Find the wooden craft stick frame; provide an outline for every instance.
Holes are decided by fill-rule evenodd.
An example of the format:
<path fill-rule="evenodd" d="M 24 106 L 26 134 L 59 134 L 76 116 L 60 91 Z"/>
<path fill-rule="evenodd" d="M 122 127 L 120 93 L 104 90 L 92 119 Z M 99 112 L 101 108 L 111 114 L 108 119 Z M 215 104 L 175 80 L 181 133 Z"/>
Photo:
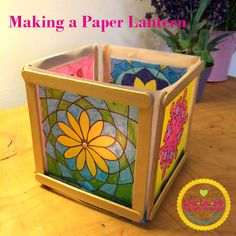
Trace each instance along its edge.
<path fill-rule="evenodd" d="M 177 82 L 162 90 L 153 92 L 154 97 L 157 101 L 157 106 L 153 108 L 153 110 L 158 109 L 157 113 L 153 120 L 158 123 L 156 127 L 155 136 L 155 147 L 153 151 L 150 150 L 150 155 L 154 157 L 158 157 L 160 146 L 165 109 L 173 99 L 177 96 L 195 79 L 195 83 L 193 91 L 193 95 L 190 106 L 189 123 L 187 130 L 187 136 L 184 148 L 184 154 L 168 181 L 157 200 L 155 200 L 155 186 L 157 169 L 159 158 L 154 159 L 153 162 L 150 161 L 151 170 L 149 174 L 148 183 L 150 187 L 147 193 L 146 205 L 147 204 L 146 220 L 152 220 L 160 205 L 187 158 L 187 144 L 189 133 L 189 129 L 191 125 L 193 106 L 195 102 L 196 95 L 199 76 L 204 67 L 204 63 L 199 58 L 192 56 L 188 56 L 180 54 L 176 54 L 172 53 L 170 58 L 170 53 L 164 52 L 160 52 L 144 49 L 138 49 L 106 45 L 103 49 L 103 61 L 104 81 L 108 82 L 111 81 L 111 58 L 132 61 L 138 61 L 153 64 L 161 64 L 170 66 L 186 68 L 187 70 L 185 74 Z"/>
<path fill-rule="evenodd" d="M 188 156 L 187 149 L 188 140 L 191 124 L 192 118 L 193 106 L 195 102 L 197 90 L 196 84 L 198 83 L 199 77 L 196 77 L 196 70 L 193 70 L 187 78 L 183 84 L 179 84 L 176 88 L 173 93 L 166 93 L 163 100 L 162 106 L 160 110 L 158 121 L 158 125 L 156 131 L 156 143 L 155 147 L 153 151 L 153 156 L 159 157 L 161 139 L 162 133 L 163 122 L 165 114 L 165 109 L 175 97 L 179 95 L 181 91 L 182 91 L 195 79 L 195 84 L 193 87 L 193 94 L 190 105 L 189 112 L 189 122 L 186 130 L 187 136 L 185 140 L 184 149 L 183 148 L 184 153 L 176 167 L 173 173 L 170 177 L 167 183 L 163 189 L 157 200 L 156 201 L 155 191 L 156 175 L 159 158 L 155 159 L 157 160 L 152 163 L 152 170 L 150 176 L 151 176 L 150 183 L 150 190 L 148 194 L 148 198 L 147 217 L 148 220 L 152 220 L 154 216 L 165 196 L 172 185 L 181 168 L 186 160 Z"/>
<path fill-rule="evenodd" d="M 143 219 L 145 202 L 145 191 L 141 188 L 137 188 L 141 183 L 145 190 L 146 181 L 143 176 L 147 175 L 150 138 L 152 111 L 152 104 L 153 100 L 152 95 L 147 92 L 130 90 L 127 88 L 122 88 L 112 85 L 106 84 L 102 84 L 98 82 L 85 80 L 76 80 L 72 77 L 59 75 L 51 72 L 36 68 L 32 64 L 24 66 L 22 73 L 26 83 L 29 111 L 31 123 L 36 170 L 36 177 L 39 182 L 60 191 L 65 194 L 69 195 L 75 199 L 85 201 L 92 205 L 101 207 L 106 210 L 135 221 L 142 221 Z M 41 129 L 39 117 L 40 117 L 40 111 L 37 105 L 38 95 L 37 97 L 36 87 L 38 85 L 79 94 L 85 96 L 90 96 L 106 100 L 111 100 L 115 102 L 136 106 L 139 108 L 138 123 L 139 123 L 138 136 L 140 137 L 144 137 L 144 141 L 137 140 L 137 151 L 134 178 L 137 181 L 134 183 L 132 209 L 104 199 L 56 180 L 46 175 L 42 156 L 43 152 L 41 140 Z M 146 149 L 141 148 L 144 144 L 148 148 Z"/>
<path fill-rule="evenodd" d="M 76 79 L 71 76 L 61 75 L 47 70 L 51 68 L 77 59 L 81 52 L 81 48 L 39 60 L 24 66 L 22 73 L 25 80 L 31 125 L 32 133 L 36 173 L 36 178 L 39 182 L 59 191 L 73 199 L 83 201 L 94 206 L 103 209 L 134 221 L 139 222 L 152 219 L 161 203 L 166 193 L 187 157 L 186 149 L 187 141 L 185 144 L 185 153 L 156 202 L 154 200 L 154 192 L 156 177 L 158 158 L 150 158 L 154 156 L 158 156 L 165 108 L 187 85 L 198 78 L 203 67 L 203 63 L 196 57 L 154 51 L 142 49 L 127 48 L 116 46 L 103 46 L 103 78 L 99 80 L 98 55 L 98 47 L 96 45 L 84 47 L 82 51 L 93 51 L 94 59 L 94 81 L 90 81 L 85 79 Z M 132 200 L 132 209 L 79 189 L 50 177 L 45 174 L 45 165 L 43 155 L 43 145 L 41 137 L 42 128 L 40 119 L 41 113 L 38 101 L 37 86 L 42 86 L 78 94 L 138 107 L 138 129 Z M 110 84 L 111 73 L 110 68 L 110 57 L 140 61 L 148 63 L 165 64 L 177 67 L 184 67 L 188 70 L 181 79 L 174 84 L 160 91 L 153 91 L 118 85 Z M 152 133 L 153 132 L 155 136 L 155 146 L 153 150 L 150 148 Z M 152 131 L 153 119 L 157 122 L 156 130 Z M 190 120 L 195 99 L 192 99 L 190 111 Z M 194 91 L 194 98 L 196 95 L 196 85 Z M 189 133 L 189 123 L 187 133 Z"/>

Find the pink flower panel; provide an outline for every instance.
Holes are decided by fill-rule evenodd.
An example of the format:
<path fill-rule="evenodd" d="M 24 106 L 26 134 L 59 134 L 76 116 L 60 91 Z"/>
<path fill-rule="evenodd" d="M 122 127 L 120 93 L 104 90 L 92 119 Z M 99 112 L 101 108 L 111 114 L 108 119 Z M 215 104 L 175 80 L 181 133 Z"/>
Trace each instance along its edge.
<path fill-rule="evenodd" d="M 166 171 L 177 157 L 178 153 L 178 146 L 180 143 L 182 135 L 184 130 L 184 126 L 187 121 L 188 117 L 187 108 L 187 100 L 186 98 L 187 94 L 187 90 L 186 88 L 183 94 L 177 101 L 172 103 L 170 111 L 170 116 L 164 136 L 163 140 L 163 144 L 160 149 L 160 163 L 162 171 L 162 179 L 165 177 Z"/>
<path fill-rule="evenodd" d="M 94 63 L 93 56 L 85 56 L 87 57 L 83 57 L 73 62 L 66 64 L 50 69 L 50 71 L 55 72 L 61 74 L 67 75 L 74 76 L 78 78 L 84 78 L 89 80 L 93 80 L 93 67 Z"/>

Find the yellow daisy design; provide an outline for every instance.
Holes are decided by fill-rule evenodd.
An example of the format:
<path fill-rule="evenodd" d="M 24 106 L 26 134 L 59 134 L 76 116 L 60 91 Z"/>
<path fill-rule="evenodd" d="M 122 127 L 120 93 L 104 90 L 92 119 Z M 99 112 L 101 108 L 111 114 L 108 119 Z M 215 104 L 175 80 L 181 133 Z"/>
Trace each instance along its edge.
<path fill-rule="evenodd" d="M 140 78 L 136 77 L 134 83 L 134 87 L 138 88 L 142 88 L 152 90 L 154 90 L 155 92 L 156 88 L 156 81 L 154 80 L 152 80 L 148 82 L 145 84 L 144 84 Z"/>
<path fill-rule="evenodd" d="M 97 171 L 96 167 L 98 167 L 104 172 L 108 173 L 108 166 L 104 160 L 108 160 L 112 161 L 117 160 L 117 156 L 111 151 L 106 148 L 114 144 L 116 140 L 113 137 L 105 135 L 101 135 L 104 126 L 104 122 L 100 120 L 95 122 L 93 125 L 90 125 L 89 117 L 86 111 L 84 111 L 80 114 L 79 121 L 76 120 L 70 112 L 67 112 L 67 116 L 70 126 L 62 122 L 58 122 L 58 125 L 65 135 L 62 135 L 57 138 L 57 141 L 63 145 L 69 148 L 65 151 L 64 156 L 66 158 L 72 158 L 77 157 L 76 164 L 78 170 L 83 170 L 85 163 L 93 177 L 95 177 Z"/>

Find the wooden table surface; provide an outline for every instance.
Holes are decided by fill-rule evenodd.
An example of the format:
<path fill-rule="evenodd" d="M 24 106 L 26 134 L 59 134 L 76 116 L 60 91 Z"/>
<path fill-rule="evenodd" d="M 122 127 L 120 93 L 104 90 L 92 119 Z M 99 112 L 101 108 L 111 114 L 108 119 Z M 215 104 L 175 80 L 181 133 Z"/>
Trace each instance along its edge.
<path fill-rule="evenodd" d="M 207 85 L 202 102 L 195 106 L 192 128 L 189 145 L 190 156 L 169 192 L 153 221 L 145 225 L 138 225 L 108 214 L 93 209 L 62 196 L 40 185 L 34 178 L 34 164 L 28 111 L 26 106 L 0 111 L 0 236 L 40 235 L 44 236 L 90 235 L 118 235 L 122 236 L 147 235 L 169 236 L 178 235 L 184 236 L 189 235 L 217 235 L 230 236 L 236 235 L 236 79 L 231 78 L 228 82 Z M 185 184 L 196 178 L 211 178 L 221 183 L 229 192 L 232 204 L 230 214 L 226 222 L 217 229 L 203 233 L 195 231 L 185 226 L 177 214 L 176 203 L 178 193 Z"/>

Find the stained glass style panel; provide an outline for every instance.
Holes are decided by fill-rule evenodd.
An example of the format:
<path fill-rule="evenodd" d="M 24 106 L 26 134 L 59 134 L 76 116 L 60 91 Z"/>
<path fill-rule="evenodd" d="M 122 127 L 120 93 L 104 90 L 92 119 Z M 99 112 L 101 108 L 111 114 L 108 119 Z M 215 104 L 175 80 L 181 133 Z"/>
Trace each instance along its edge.
<path fill-rule="evenodd" d="M 175 98 L 173 100 L 165 109 L 164 121 L 163 126 L 161 140 L 157 172 L 155 192 L 156 199 L 167 182 L 174 170 L 184 153 L 184 149 L 185 143 L 187 136 L 187 130 L 189 123 L 189 115 L 191 104 L 193 97 L 193 90 L 196 85 L 196 81 L 193 81 Z"/>
<path fill-rule="evenodd" d="M 137 120 L 138 112 L 138 108 L 95 98 L 44 87 L 39 87 L 39 93 L 42 115 L 42 124 L 45 141 L 45 157 L 47 169 L 46 174 L 56 179 L 60 180 L 76 187 L 121 204 L 132 207 L 132 193 L 134 177 L 134 171 L 136 152 L 136 143 L 138 124 Z"/>
<path fill-rule="evenodd" d="M 129 86 L 148 89 L 151 90 L 160 90 L 174 83 L 180 79 L 182 75 L 186 72 L 186 68 L 180 68 L 172 67 L 164 65 L 154 64 L 145 63 L 137 61 L 132 61 L 116 59 L 112 58 L 111 61 L 111 69 L 112 83 Z"/>

